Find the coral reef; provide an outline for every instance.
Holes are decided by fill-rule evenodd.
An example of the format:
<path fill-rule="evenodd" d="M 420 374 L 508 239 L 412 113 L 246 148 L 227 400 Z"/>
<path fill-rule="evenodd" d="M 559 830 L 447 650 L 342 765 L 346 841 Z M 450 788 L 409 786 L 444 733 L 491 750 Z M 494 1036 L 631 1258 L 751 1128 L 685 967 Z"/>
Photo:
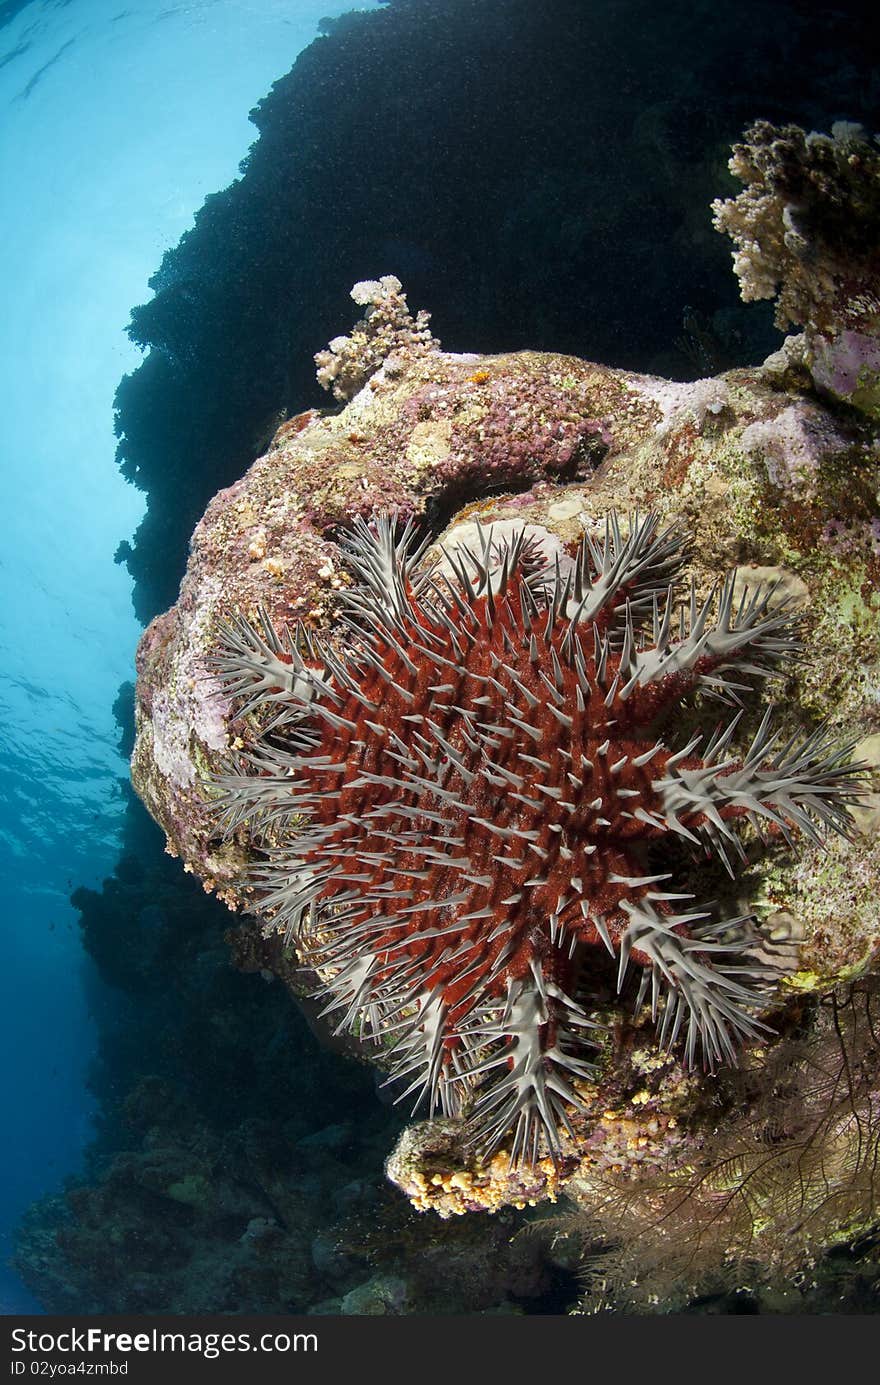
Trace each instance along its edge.
<path fill-rule="evenodd" d="M 539 351 L 465 358 L 436 349 L 391 355 L 340 412 L 297 419 L 240 481 L 213 501 L 197 529 L 178 605 L 147 630 L 140 652 L 134 782 L 185 863 L 232 906 L 262 914 L 250 948 L 296 992 L 322 993 L 329 1026 L 362 1051 L 365 1038 L 393 1091 L 421 1089 L 440 1116 L 409 1127 L 388 1160 L 388 1174 L 417 1207 L 447 1216 L 565 1197 L 582 1209 L 580 1238 L 603 1243 L 610 1275 L 643 1245 L 647 1296 L 675 1263 L 663 1231 L 680 1200 L 694 1226 L 718 1216 L 728 1231 L 720 1266 L 696 1254 L 688 1294 L 717 1270 L 728 1289 L 865 1233 L 877 1214 L 872 1162 L 877 1146 L 869 996 L 880 936 L 874 904 L 880 861 L 873 798 L 855 807 L 856 779 L 843 744 L 875 775 L 880 717 L 880 569 L 872 538 L 878 510 L 878 448 L 870 420 L 804 394 L 804 379 L 744 368 L 686 385 Z M 780 741 L 744 695 L 756 677 L 766 681 Z M 563 799 L 563 777 L 602 776 L 602 793 Z M 853 1085 L 833 1075 L 833 1036 L 841 1032 Z M 772 1175 L 753 1174 L 777 1116 Z M 745 708 L 719 727 L 712 694 Z M 706 896 L 717 899 L 715 923 L 696 917 Z M 815 1054 L 828 1078 L 809 1085 Z M 841 829 L 823 844 L 818 824 Z"/>
<path fill-rule="evenodd" d="M 335 337 L 325 349 L 315 354 L 318 384 L 330 390 L 337 401 L 346 402 L 354 397 L 370 377 L 393 355 L 413 356 L 438 350 L 440 343 L 431 335 L 428 325 L 431 315 L 422 309 L 412 318 L 400 280 L 393 275 L 385 275 L 377 281 L 363 281 L 354 285 L 350 295 L 355 303 L 366 308 L 363 320 L 353 328 L 351 334 Z"/>
<path fill-rule="evenodd" d="M 754 114 L 824 130 L 840 111 L 871 124 L 877 37 L 850 5 L 666 0 L 660 24 L 654 0 L 493 0 L 394 0 L 333 22 L 254 110 L 255 143 L 230 187 L 211 194 L 180 242 L 165 254 L 130 330 L 146 357 L 117 391 L 120 467 L 147 503 L 143 523 L 117 554 L 131 572 L 136 613 L 145 623 L 175 602 L 192 530 L 214 493 L 239 479 L 279 427 L 279 466 L 296 431 L 317 429 L 328 397 L 315 382 L 311 356 L 344 319 L 347 285 L 394 266 L 417 303 L 434 307 L 447 348 L 513 352 L 536 345 L 682 380 L 761 360 L 775 345 L 769 305 L 738 302 L 725 241 L 711 231 L 707 202 L 722 189 L 729 143 Z M 533 1294 L 528 1216 L 502 1204 L 541 1196 L 561 1181 L 552 1169 L 520 1186 L 456 1165 L 453 1143 L 418 1167 L 415 1149 L 438 1124 L 414 1126 L 391 1165 L 414 1168 L 421 1200 L 502 1207 L 493 1218 L 409 1218 L 400 1195 L 365 1202 L 358 1240 L 340 1230 L 336 1208 L 350 1205 L 352 1180 L 376 1189 L 402 1110 L 378 1103 L 370 1075 L 316 1044 L 268 968 L 298 986 L 295 962 L 249 923 L 227 946 L 228 911 L 161 849 L 161 834 L 137 802 L 127 805 L 120 862 L 103 886 L 76 891 L 87 947 L 107 986 L 96 992 L 98 1139 L 84 1179 L 101 1217 L 73 1211 L 64 1198 L 34 1211 L 19 1260 L 48 1309 L 103 1312 L 206 1304 L 198 1275 L 209 1275 L 219 1302 L 247 1311 L 291 1311 L 269 1256 L 243 1258 L 243 1220 L 172 1204 L 177 1228 L 157 1250 L 152 1233 L 164 1200 L 138 1189 L 137 1165 L 152 1165 L 155 1129 L 181 1180 L 202 1163 L 189 1148 L 193 1113 L 221 1147 L 240 1140 L 243 1121 L 282 1119 L 271 1145 L 297 1149 L 283 1170 L 325 1208 L 300 1307 L 326 1301 L 349 1313 L 383 1302 L 402 1311 L 509 1311 L 508 1284 L 519 1312 L 562 1311 L 577 1295 L 573 1277 Z M 778 399 L 743 376 L 706 383 L 709 406 L 674 416 L 691 387 L 639 376 L 638 394 L 608 392 L 614 443 L 635 471 L 645 448 L 644 488 L 617 485 L 606 501 L 624 510 L 665 494 L 710 557 L 702 579 L 736 562 L 743 583 L 780 578 L 806 612 L 810 657 L 793 684 L 770 685 L 773 696 L 802 698 L 808 722 L 840 698 L 840 724 L 860 727 L 877 651 L 870 603 L 875 581 L 875 458 L 853 434 L 827 456 L 806 496 L 771 486 L 759 451 L 745 465 L 736 448 L 738 429 L 800 399 L 797 372 L 786 366 Z M 496 398 L 486 447 L 455 383 L 425 384 L 419 409 L 435 387 L 457 442 L 449 467 L 465 483 L 430 513 L 438 533 L 459 503 L 484 492 L 481 469 L 491 460 L 498 487 L 521 491 L 504 519 L 483 502 L 499 533 L 532 505 L 534 524 L 582 539 L 583 494 L 529 495 L 528 449 L 565 450 L 575 438 L 581 399 L 562 372 L 544 391 L 544 415 L 572 423 L 558 442 L 540 424 L 515 435 L 508 421 L 531 381 L 501 372 L 482 387 Z M 801 853 L 797 868 L 769 871 L 760 907 L 775 935 L 811 938 L 803 986 L 871 946 L 877 870 L 832 843 L 828 853 Z M 871 1260 L 839 1253 L 787 1294 L 754 1296 L 752 1311 L 829 1311 L 873 1306 Z M 272 596 L 281 529 L 255 523 L 225 582 L 254 581 L 243 612 Z M 597 1109 L 594 1128 L 622 1162 L 644 1164 L 659 1140 L 635 1105 Z M 341 465 L 356 467 L 353 484 L 308 473 L 315 491 L 355 506 L 364 458 L 340 431 Z M 131 1120 L 135 1088 L 160 1073 L 167 1118 Z M 295 617 L 328 598 L 316 621 L 329 623 L 338 587 L 309 579 L 294 591 Z M 647 389 L 671 423 L 665 453 L 656 449 Z M 558 1235 L 555 1255 L 571 1269 L 584 1237 Z M 343 1109 L 353 1125 L 350 1148 L 328 1135 Z M 306 1170 L 299 1141 L 319 1136 Z M 436 441 L 429 416 L 418 443 Z M 120 1151 L 133 1174 L 114 1176 Z M 605 408 L 596 371 L 596 421 Z M 401 1300 L 400 1279 L 419 1287 Z"/>
<path fill-rule="evenodd" d="M 820 390 L 880 418 L 880 146 L 857 123 L 837 122 L 829 135 L 759 121 L 746 132 L 745 142 L 735 146 L 729 169 L 746 187 L 737 197 L 713 203 L 715 225 L 735 240 L 734 266 L 744 300 L 775 299 L 777 327 L 800 326 L 806 329 L 770 359 L 769 368 L 777 374 L 787 368 L 806 369 Z"/>
<path fill-rule="evenodd" d="M 15 1264 L 48 1312 L 65 1313 L 440 1313 L 540 1311 L 542 1303 L 570 1302 L 576 1295 L 575 1279 L 554 1266 L 543 1231 L 513 1244 L 514 1212 L 502 1213 L 488 1229 L 477 1220 L 460 1219 L 438 1243 L 427 1224 L 382 1177 L 383 1118 L 371 1120 L 355 1099 L 349 1120 L 307 1128 L 308 1115 L 287 1097 L 270 1116 L 245 1115 L 226 1125 L 194 1114 L 191 1101 L 170 1081 L 152 1076 L 143 1078 L 127 1096 L 124 1112 L 127 1143 L 86 1181 L 31 1209 L 19 1236 Z"/>
<path fill-rule="evenodd" d="M 133 578 L 136 612 L 145 623 L 174 602 L 192 530 L 213 494 L 240 476 L 283 420 L 327 401 L 312 370 L 313 353 L 344 323 L 348 285 L 395 269 L 416 303 L 441 311 L 446 349 L 504 351 L 542 346 L 643 371 L 687 377 L 766 357 L 775 342 L 769 312 L 737 302 L 725 243 L 712 232 L 706 205 L 720 189 L 728 146 L 754 113 L 823 130 L 839 111 L 869 122 L 878 49 L 845 4 L 806 7 L 802 0 L 741 0 L 732 8 L 707 0 L 666 0 L 660 25 L 654 0 L 510 0 L 395 0 L 336 20 L 253 109 L 254 143 L 231 186 L 212 193 L 179 243 L 165 253 L 129 331 L 146 358 L 117 390 L 119 457 L 124 476 L 146 494 L 146 513 L 134 537 L 118 549 Z M 705 321 L 716 339 L 736 345 L 692 359 L 675 345 L 684 317 Z"/>

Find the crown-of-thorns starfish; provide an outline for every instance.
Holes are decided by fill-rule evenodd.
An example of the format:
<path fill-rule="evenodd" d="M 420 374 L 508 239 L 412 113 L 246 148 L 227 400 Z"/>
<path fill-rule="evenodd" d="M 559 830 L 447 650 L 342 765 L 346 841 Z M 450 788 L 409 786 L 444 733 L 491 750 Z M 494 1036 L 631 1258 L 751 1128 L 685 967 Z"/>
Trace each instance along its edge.
<path fill-rule="evenodd" d="M 649 1002 L 663 1048 L 680 1040 L 687 1065 L 734 1060 L 737 1043 L 764 1033 L 765 974 L 751 956 L 740 918 L 712 923 L 691 895 L 668 889 L 670 873 L 657 870 L 658 844 L 675 839 L 718 854 L 727 867 L 743 853 L 735 824 L 744 818 L 789 838 L 795 828 L 815 840 L 829 827 L 848 836 L 859 771 L 823 730 L 781 745 L 767 712 L 742 759 L 728 755 L 738 717 L 714 734 L 698 755 L 699 735 L 674 748 L 657 735 L 684 697 L 698 690 L 734 703 L 748 686 L 732 676 L 764 677 L 799 648 L 793 616 L 766 588 L 736 600 L 733 573 L 701 604 L 692 581 L 682 600 L 674 579 L 684 561 L 684 533 L 653 514 L 630 517 L 626 534 L 611 513 L 602 539 L 586 537 L 564 576 L 558 558 L 552 571 L 524 528 L 502 544 L 483 528 L 477 550 L 453 549 L 442 566 L 426 564 L 411 523 L 398 536 L 394 519 L 358 520 L 342 546 L 358 583 L 349 594 L 344 657 L 298 629 L 291 633 L 237 616 L 224 625 L 213 669 L 241 716 L 269 705 L 270 718 L 254 750 L 241 754 L 216 781 L 226 831 L 247 823 L 264 856 L 248 876 L 256 913 L 295 942 L 303 961 L 319 972 L 336 1030 L 390 1046 L 391 1079 L 407 1078 L 429 1111 L 466 1115 L 471 1143 L 486 1157 L 506 1142 L 511 1162 L 534 1162 L 546 1150 L 555 1160 L 578 1098 L 576 1081 L 596 1074 L 589 1060 L 598 1029 L 579 978 L 586 949 L 606 949 L 615 960 L 618 993 L 633 962 L 642 970 L 636 1005 Z"/>

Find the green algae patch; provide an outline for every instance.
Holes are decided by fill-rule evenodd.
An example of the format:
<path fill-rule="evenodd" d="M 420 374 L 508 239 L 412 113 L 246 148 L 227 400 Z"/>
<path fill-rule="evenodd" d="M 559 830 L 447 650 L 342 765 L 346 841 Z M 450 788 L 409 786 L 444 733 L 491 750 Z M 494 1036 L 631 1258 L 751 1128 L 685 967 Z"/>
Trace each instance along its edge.
<path fill-rule="evenodd" d="M 166 1188 L 166 1196 L 179 1203 L 199 1209 L 212 1205 L 214 1198 L 214 1191 L 210 1182 L 203 1174 L 191 1174 L 173 1183 Z"/>

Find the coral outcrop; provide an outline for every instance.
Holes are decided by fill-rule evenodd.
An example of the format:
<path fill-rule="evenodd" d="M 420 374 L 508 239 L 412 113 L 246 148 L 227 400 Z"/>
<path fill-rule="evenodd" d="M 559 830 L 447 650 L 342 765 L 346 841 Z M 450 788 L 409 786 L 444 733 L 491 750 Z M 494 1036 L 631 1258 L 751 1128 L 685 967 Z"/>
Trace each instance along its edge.
<path fill-rule="evenodd" d="M 337 401 L 346 402 L 353 398 L 374 373 L 395 354 L 402 353 L 409 357 L 438 350 L 441 344 L 431 334 L 428 326 L 430 314 L 421 309 L 413 319 L 399 278 L 386 274 L 379 281 L 362 281 L 354 285 L 350 295 L 355 303 L 365 307 L 364 317 L 352 330 L 351 334 L 338 336 L 315 355 L 318 383 L 324 388 L 330 390 Z"/>
<path fill-rule="evenodd" d="M 806 370 L 820 391 L 880 418 L 880 146 L 857 123 L 837 122 L 829 135 L 759 121 L 747 131 L 744 142 L 735 146 L 729 169 L 746 187 L 737 197 L 714 202 L 715 227 L 731 235 L 735 243 L 734 264 L 744 300 L 776 299 L 775 325 L 803 327 L 802 335 L 788 338 L 782 351 L 771 357 L 767 368 L 776 373 L 792 368 Z"/>
<path fill-rule="evenodd" d="M 862 1233 L 878 1215 L 871 1160 L 880 1143 L 871 1006 L 880 932 L 875 903 L 880 870 L 876 801 L 866 794 L 845 821 L 855 779 L 831 746 L 852 741 L 870 791 L 880 743 L 880 566 L 877 438 L 869 410 L 845 407 L 806 370 L 739 369 L 686 385 L 543 351 L 481 356 L 444 353 L 418 326 L 373 356 L 375 338 L 362 326 L 318 363 L 348 402 L 335 414 L 311 410 L 282 424 L 267 454 L 212 501 L 197 528 L 178 604 L 151 624 L 140 646 L 134 782 L 176 855 L 235 910 L 261 905 L 270 925 L 282 904 L 252 871 L 284 834 L 301 832 L 296 798 L 262 816 L 266 743 L 276 747 L 271 774 L 293 781 L 303 768 L 277 721 L 317 676 L 378 665 L 390 676 L 385 701 L 413 653 L 407 610 L 394 607 L 376 648 L 362 633 L 379 619 L 357 584 L 375 592 L 377 567 L 401 603 L 416 600 L 419 579 L 407 556 L 368 548 L 379 516 L 393 514 L 453 564 L 448 593 L 468 577 L 467 551 L 530 554 L 519 574 L 547 625 L 549 676 L 541 716 L 554 701 L 552 590 L 573 594 L 584 552 L 579 601 L 589 601 L 640 525 L 612 536 L 619 516 L 650 511 L 655 533 L 691 535 L 682 574 L 689 584 L 679 641 L 702 640 L 716 574 L 731 573 L 713 629 L 765 631 L 743 657 L 764 675 L 783 743 L 811 761 L 764 763 L 764 730 L 733 669 L 714 690 L 747 709 L 722 735 L 724 756 L 761 774 L 791 777 L 786 805 L 767 803 L 771 832 L 761 836 L 743 799 L 741 847 L 728 864 L 691 856 L 687 840 L 651 843 L 644 875 L 671 875 L 684 895 L 718 900 L 719 918 L 748 920 L 749 965 L 761 976 L 760 1022 L 735 1026 L 744 1040 L 735 1072 L 720 1039 L 705 1072 L 669 1030 L 669 1046 L 658 1046 L 643 988 L 616 998 L 621 936 L 611 934 L 613 959 L 592 948 L 581 976 L 602 999 L 603 1036 L 587 1070 L 576 1070 L 537 1123 L 522 1131 L 515 1111 L 482 1147 L 468 1128 L 466 1104 L 442 1103 L 444 1118 L 412 1126 L 389 1161 L 389 1173 L 417 1207 L 449 1214 L 566 1195 L 592 1210 L 600 1236 L 623 1235 L 664 1264 L 662 1188 L 709 1218 L 722 1192 L 745 1181 L 755 1197 L 732 1199 L 744 1215 L 730 1222 L 729 1263 L 772 1266 L 780 1242 L 806 1257 L 835 1239 Z M 353 972 L 364 961 L 340 952 L 344 923 L 317 920 L 303 895 L 291 933 L 266 937 L 253 923 L 253 951 L 297 991 L 326 988 L 359 1033 L 373 1025 L 377 1063 L 394 1075 L 390 1017 L 429 1036 L 421 990 L 388 1009 Z M 612 633 L 600 627 L 590 669 L 608 659 L 632 678 L 653 647 L 636 639 L 646 598 L 655 649 L 666 650 L 675 604 L 636 586 Z M 749 1172 L 777 1112 L 778 1149 L 792 1151 L 804 1135 L 795 1115 L 812 1120 L 815 1181 L 807 1182 L 800 1222 L 790 1196 L 797 1160 L 776 1159 L 777 1185 Z M 730 843 L 722 802 L 687 806 L 706 767 L 685 761 L 672 813 L 691 831 L 690 812 L 706 813 L 710 837 Z M 498 1076 L 518 1070 L 503 1046 L 506 1001 L 492 992 L 474 1045 Z M 846 785 L 831 840 L 791 836 L 817 806 L 815 775 Z M 711 745 L 718 712 L 687 677 L 681 684 L 689 725 Z M 811 1053 L 832 1070 L 835 1035 L 855 1079 L 844 1093 L 811 1083 Z M 839 340 L 853 300 L 831 293 L 810 344 Z M 471 602 L 455 595 L 434 634 L 463 645 Z M 756 291 L 796 282 L 782 248 Z M 759 186 L 774 188 L 773 139 L 764 131 Z M 376 307 L 401 293 L 388 276 L 359 296 Z M 513 623 L 498 668 L 521 657 L 525 626 Z M 505 584 L 486 567 L 472 592 L 485 605 Z M 814 157 L 810 141 L 788 132 L 776 155 Z M 405 770 L 414 747 L 397 729 L 394 750 Z M 786 315 L 800 311 L 808 286 L 786 296 Z M 671 979 L 648 948 L 648 980 L 660 967 L 659 992 Z M 800 654 L 781 633 L 796 612 Z M 352 718 L 330 697 L 325 722 Z M 657 722 L 665 758 L 680 746 Z M 318 935 L 305 947 L 301 903 Z M 490 766 L 515 796 L 527 789 Z M 515 666 L 527 703 L 539 696 Z M 364 761 L 368 773 L 398 783 L 393 774 Z M 667 583 L 666 554 L 650 583 Z M 717 945 L 742 950 L 744 940 L 720 936 Z M 555 810 L 552 793 L 540 813 L 549 826 Z M 771 223 L 775 205 L 756 214 L 762 228 Z M 835 139 L 825 161 L 840 172 Z"/>

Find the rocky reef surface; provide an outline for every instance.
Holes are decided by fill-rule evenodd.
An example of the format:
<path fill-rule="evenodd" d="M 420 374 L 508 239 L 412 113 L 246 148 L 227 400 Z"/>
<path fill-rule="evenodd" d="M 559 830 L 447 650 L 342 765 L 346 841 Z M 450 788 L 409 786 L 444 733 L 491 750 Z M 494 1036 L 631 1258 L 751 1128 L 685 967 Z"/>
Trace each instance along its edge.
<path fill-rule="evenodd" d="M 804 656 L 780 669 L 771 690 L 787 733 L 828 725 L 853 742 L 868 770 L 851 840 L 751 843 L 732 883 L 697 865 L 690 870 L 757 923 L 758 949 L 775 979 L 767 1040 L 744 1046 L 738 1067 L 700 1073 L 657 1046 L 645 1015 L 616 1008 L 611 1048 L 595 1081 L 582 1080 L 560 1157 L 511 1164 L 503 1149 L 484 1164 L 463 1146 L 456 1120 L 427 1121 L 407 1127 L 388 1163 L 388 1174 L 417 1207 L 449 1215 L 565 1197 L 580 1210 L 580 1233 L 618 1247 L 611 1255 L 648 1297 L 674 1261 L 685 1299 L 708 1276 L 808 1263 L 829 1245 L 868 1235 L 878 1209 L 873 1167 L 880 1138 L 876 1065 L 880 797 L 875 767 L 880 761 L 880 506 L 871 360 L 876 346 L 876 263 L 844 252 L 833 228 L 847 224 L 847 207 L 876 230 L 877 146 L 849 125 L 824 138 L 758 124 L 735 151 L 732 169 L 747 185 L 743 194 L 715 207 L 718 225 L 733 234 L 744 297 L 779 295 L 781 317 L 805 331 L 763 365 L 681 383 L 539 350 L 487 355 L 446 353 L 428 331 L 425 313 L 413 318 L 394 276 L 357 285 L 352 296 L 367 312 L 350 336 L 337 337 L 317 359 L 322 382 L 344 405 L 339 411 L 310 410 L 282 423 L 265 455 L 212 501 L 196 529 L 178 603 L 149 626 L 138 651 L 137 736 L 132 762 L 134 786 L 167 836 L 167 849 L 235 910 L 250 902 L 246 864 L 256 854 L 245 824 L 226 836 L 219 830 L 213 776 L 254 736 L 252 719 L 237 716 L 214 665 L 219 627 L 234 613 L 313 631 L 342 648 L 341 603 L 353 580 L 343 541 L 354 520 L 393 512 L 441 543 L 467 526 L 526 526 L 570 547 L 614 513 L 650 510 L 687 526 L 696 588 L 706 589 L 717 571 L 734 571 L 741 592 L 768 583 L 799 612 Z M 246 945 L 253 960 L 302 995 L 306 987 L 294 946 L 253 924 Z M 848 388 L 829 386 L 829 355 L 850 350 L 857 330 L 860 361 Z"/>

